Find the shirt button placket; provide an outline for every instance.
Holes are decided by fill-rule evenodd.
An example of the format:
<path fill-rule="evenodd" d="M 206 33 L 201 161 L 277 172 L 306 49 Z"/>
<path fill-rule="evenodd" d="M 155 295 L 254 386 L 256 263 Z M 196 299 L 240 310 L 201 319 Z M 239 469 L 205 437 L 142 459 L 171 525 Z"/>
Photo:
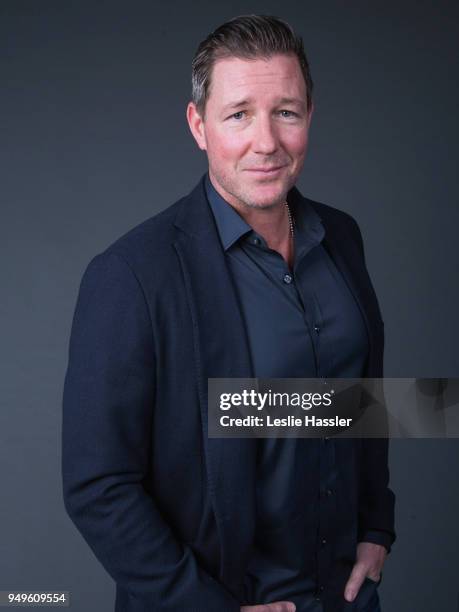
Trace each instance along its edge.
<path fill-rule="evenodd" d="M 331 561 L 331 548 L 329 544 L 329 521 L 332 520 L 333 510 L 333 490 L 331 486 L 332 471 L 334 462 L 333 457 L 333 444 L 329 437 L 322 439 L 320 446 L 320 506 L 320 514 L 319 535 L 317 555 L 318 565 L 316 596 L 317 601 L 322 598 L 325 583 L 329 572 Z"/>

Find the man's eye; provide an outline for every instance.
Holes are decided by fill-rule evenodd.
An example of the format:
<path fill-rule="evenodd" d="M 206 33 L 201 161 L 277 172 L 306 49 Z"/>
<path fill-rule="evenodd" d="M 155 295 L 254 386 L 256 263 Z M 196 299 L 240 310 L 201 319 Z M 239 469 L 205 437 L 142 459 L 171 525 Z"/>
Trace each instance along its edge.
<path fill-rule="evenodd" d="M 242 119 L 244 115 L 244 111 L 239 111 L 231 115 L 231 118 L 238 120 Z"/>
<path fill-rule="evenodd" d="M 295 117 L 298 115 L 292 111 L 288 110 L 281 110 L 280 113 L 282 117 L 287 118 Z"/>

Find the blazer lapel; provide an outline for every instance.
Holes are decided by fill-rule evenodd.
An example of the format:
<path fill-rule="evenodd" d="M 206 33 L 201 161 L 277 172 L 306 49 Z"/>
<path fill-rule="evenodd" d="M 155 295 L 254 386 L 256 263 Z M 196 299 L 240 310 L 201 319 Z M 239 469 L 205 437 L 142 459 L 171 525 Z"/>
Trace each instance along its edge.
<path fill-rule="evenodd" d="M 324 246 L 343 277 L 360 310 L 367 332 L 369 343 L 369 354 L 365 373 L 365 377 L 382 377 L 382 352 L 383 344 L 382 322 L 376 297 L 360 251 L 357 251 L 357 243 L 349 241 L 349 235 L 343 231 L 343 227 L 337 227 L 333 222 L 321 215 L 325 228 Z"/>
<path fill-rule="evenodd" d="M 199 395 L 209 488 L 219 531 L 222 550 L 221 579 L 228 583 L 233 575 L 238 575 L 241 559 L 237 557 L 238 551 L 244 550 L 254 528 L 255 498 L 256 439 L 217 439 L 208 437 L 208 378 L 253 378 L 248 341 L 240 308 L 211 211 L 206 198 L 202 180 L 189 197 L 185 199 L 175 222 L 180 231 L 174 244 L 182 268 L 187 297 L 192 317 Z"/>

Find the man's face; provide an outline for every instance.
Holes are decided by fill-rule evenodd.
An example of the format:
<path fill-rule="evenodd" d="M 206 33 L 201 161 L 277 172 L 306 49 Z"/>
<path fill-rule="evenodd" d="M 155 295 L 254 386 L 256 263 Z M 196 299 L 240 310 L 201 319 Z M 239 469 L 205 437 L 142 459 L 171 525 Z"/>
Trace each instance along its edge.
<path fill-rule="evenodd" d="M 296 55 L 276 55 L 268 59 L 243 60 L 238 58 L 219 59 L 213 67 L 210 92 L 206 106 L 205 119 L 200 117 L 193 103 L 189 103 L 187 115 L 191 130 L 201 149 L 207 150 L 210 176 L 215 187 L 228 202 L 237 208 L 246 207 L 267 208 L 285 201 L 287 193 L 294 184 L 301 170 L 306 152 L 311 114 L 307 110 L 305 82 Z"/>

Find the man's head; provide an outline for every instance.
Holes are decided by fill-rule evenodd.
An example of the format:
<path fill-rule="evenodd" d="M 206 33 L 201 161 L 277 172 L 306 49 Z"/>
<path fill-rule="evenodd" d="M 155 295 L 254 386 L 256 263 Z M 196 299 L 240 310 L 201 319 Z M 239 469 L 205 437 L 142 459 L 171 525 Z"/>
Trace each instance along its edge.
<path fill-rule="evenodd" d="M 207 151 L 211 179 L 222 196 L 237 208 L 244 206 L 267 208 L 284 201 L 288 191 L 294 184 L 303 164 L 312 110 L 312 81 L 301 41 L 287 24 L 273 17 L 250 15 L 235 18 L 219 27 L 200 44 L 193 61 L 192 100 L 188 106 L 187 115 L 190 128 L 200 148 Z"/>

